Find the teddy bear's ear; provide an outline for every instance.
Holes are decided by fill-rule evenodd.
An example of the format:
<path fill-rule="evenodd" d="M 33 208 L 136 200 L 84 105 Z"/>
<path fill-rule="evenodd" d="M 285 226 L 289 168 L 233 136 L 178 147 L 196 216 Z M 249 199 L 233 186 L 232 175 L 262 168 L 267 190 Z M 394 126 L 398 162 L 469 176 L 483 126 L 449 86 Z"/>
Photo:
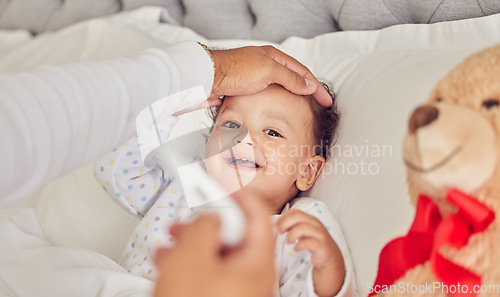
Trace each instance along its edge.
<path fill-rule="evenodd" d="M 428 103 L 432 103 L 441 102 L 443 100 L 438 90 L 438 87 L 435 87 L 431 92 L 427 101 Z"/>

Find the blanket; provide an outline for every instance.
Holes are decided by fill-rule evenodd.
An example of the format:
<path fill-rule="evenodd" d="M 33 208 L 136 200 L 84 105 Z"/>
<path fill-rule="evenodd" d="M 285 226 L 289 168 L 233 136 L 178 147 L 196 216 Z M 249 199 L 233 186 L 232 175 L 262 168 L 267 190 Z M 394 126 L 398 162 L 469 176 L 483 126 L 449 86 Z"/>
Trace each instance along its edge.
<path fill-rule="evenodd" d="M 131 275 L 111 259 L 91 250 L 75 246 L 54 246 L 46 238 L 34 210 L 29 208 L 16 208 L 0 210 L 0 296 L 7 296 L 29 297 L 38 296 L 63 296 L 82 297 L 97 296 L 101 297 L 124 296 L 149 296 L 154 284 L 149 280 Z"/>

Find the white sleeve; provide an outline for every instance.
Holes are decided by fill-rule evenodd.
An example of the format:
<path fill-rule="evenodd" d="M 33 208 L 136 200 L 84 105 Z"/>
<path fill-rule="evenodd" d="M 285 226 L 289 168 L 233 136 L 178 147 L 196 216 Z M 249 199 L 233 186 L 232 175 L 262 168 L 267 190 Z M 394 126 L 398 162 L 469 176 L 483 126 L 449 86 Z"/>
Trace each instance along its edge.
<path fill-rule="evenodd" d="M 171 46 L 167 50 L 149 49 L 135 59 L 119 59 L 79 62 L 62 66 L 43 66 L 31 72 L 12 74 L 0 74 L 0 138 L 3 142 L 0 146 L 0 206 L 20 201 L 31 194 L 46 183 L 103 155 L 135 134 L 135 118 L 142 109 L 154 102 L 171 94 L 202 85 L 208 98 L 212 88 L 214 72 L 212 62 L 204 49 L 195 42 L 188 42 Z M 194 102 L 190 102 L 191 106 L 201 103 L 206 97 Z"/>

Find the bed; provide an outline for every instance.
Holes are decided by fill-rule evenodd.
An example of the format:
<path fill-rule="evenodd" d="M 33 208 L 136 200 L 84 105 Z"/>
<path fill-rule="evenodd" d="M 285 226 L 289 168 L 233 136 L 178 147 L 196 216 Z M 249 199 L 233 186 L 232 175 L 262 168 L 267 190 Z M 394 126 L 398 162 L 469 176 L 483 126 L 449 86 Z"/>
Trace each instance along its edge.
<path fill-rule="evenodd" d="M 196 40 L 218 48 L 270 44 L 295 57 L 310 68 L 320 78 L 333 83 L 342 117 L 337 143 L 333 149 L 333 155 L 319 181 L 306 195 L 322 200 L 328 205 L 341 224 L 350 249 L 360 296 L 367 296 L 367 285 L 375 279 L 380 250 L 388 240 L 405 233 L 411 223 L 413 212 L 407 191 L 401 150 L 407 119 L 412 109 L 425 100 L 433 85 L 451 69 L 471 53 L 500 42 L 500 5 L 495 1 L 377 1 L 285 1 L 245 1 L 181 1 L 103 1 L 52 1 L 0 0 L 0 72 L 14 72 L 31 69 L 39 65 L 122 56 L 133 56 L 150 47 L 161 47 L 186 40 Z M 95 181 L 92 162 L 48 184 L 22 202 L 0 209 L 0 296 L 148 296 L 153 286 L 153 282 L 129 274 L 116 263 L 127 240 L 138 221 L 113 203 Z M 198 128 L 209 120 L 203 111 L 183 115 L 173 133 L 175 137 Z"/>

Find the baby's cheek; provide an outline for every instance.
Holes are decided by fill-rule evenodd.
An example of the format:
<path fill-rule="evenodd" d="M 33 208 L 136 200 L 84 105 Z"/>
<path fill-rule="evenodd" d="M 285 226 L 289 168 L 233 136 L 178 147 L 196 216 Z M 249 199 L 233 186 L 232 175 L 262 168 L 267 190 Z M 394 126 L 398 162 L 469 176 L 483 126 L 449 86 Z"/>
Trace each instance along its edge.
<path fill-rule="evenodd" d="M 217 180 L 217 177 L 220 172 L 220 165 L 214 157 L 209 157 L 204 160 L 204 161 L 207 172 L 211 178 Z"/>
<path fill-rule="evenodd" d="M 221 149 L 219 147 L 216 135 L 213 131 L 209 136 L 206 143 L 205 148 L 205 158 L 208 158 L 220 153 Z"/>
<path fill-rule="evenodd" d="M 264 141 L 258 145 L 261 149 L 264 155 L 265 154 L 267 156 L 271 156 L 275 154 L 276 154 L 277 150 L 278 150 L 279 144 L 276 143 L 272 141 L 267 141 Z"/>
<path fill-rule="evenodd" d="M 228 166 L 220 155 L 216 155 L 205 159 L 205 165 L 208 173 L 210 177 L 216 181 L 228 194 L 238 191 L 252 182 L 255 177 L 255 172 L 251 172 L 245 171 L 238 172 L 230 166 Z"/>

